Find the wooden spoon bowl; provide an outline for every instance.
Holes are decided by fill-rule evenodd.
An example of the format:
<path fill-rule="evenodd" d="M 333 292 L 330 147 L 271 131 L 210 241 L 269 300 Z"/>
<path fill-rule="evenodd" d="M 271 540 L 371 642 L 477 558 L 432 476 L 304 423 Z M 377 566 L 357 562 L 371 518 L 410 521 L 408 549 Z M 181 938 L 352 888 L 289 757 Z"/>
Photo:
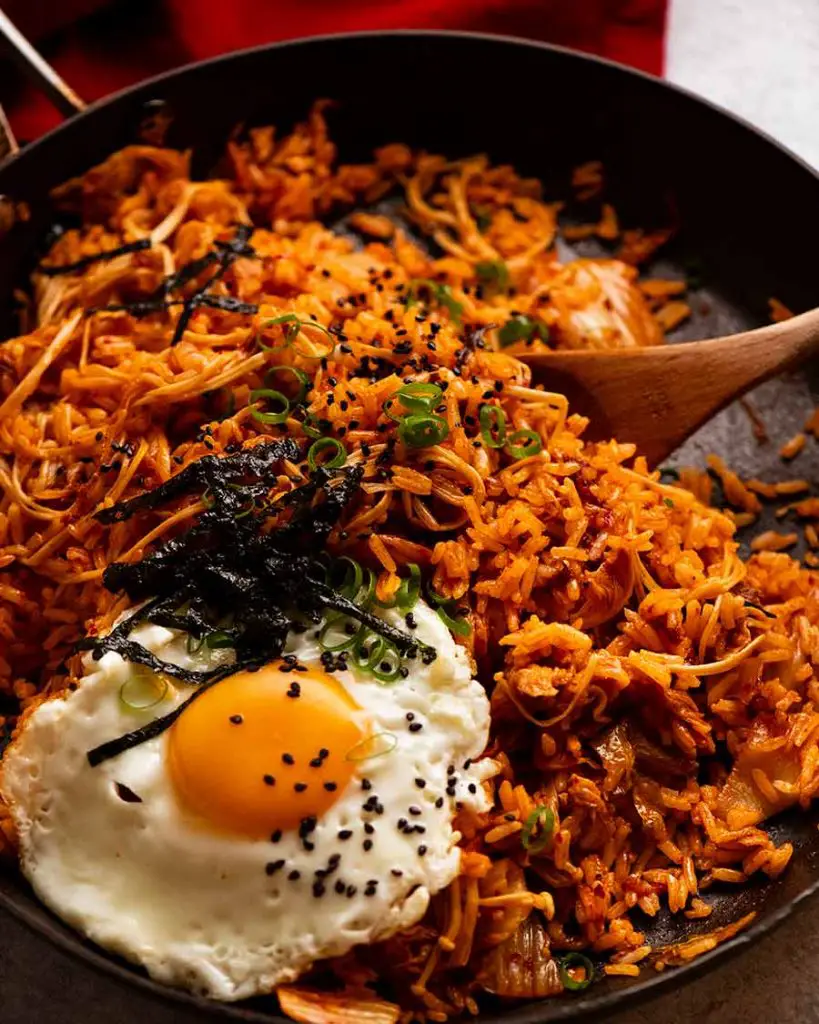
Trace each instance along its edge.
<path fill-rule="evenodd" d="M 647 348 L 597 351 L 562 350 L 521 354 L 520 358 L 532 367 L 534 381 L 567 395 L 572 410 L 591 418 L 586 435 L 592 439 L 614 438 L 635 443 L 651 465 L 657 465 L 717 412 L 761 383 L 801 363 L 819 351 L 819 308 L 784 321 L 727 337 Z"/>

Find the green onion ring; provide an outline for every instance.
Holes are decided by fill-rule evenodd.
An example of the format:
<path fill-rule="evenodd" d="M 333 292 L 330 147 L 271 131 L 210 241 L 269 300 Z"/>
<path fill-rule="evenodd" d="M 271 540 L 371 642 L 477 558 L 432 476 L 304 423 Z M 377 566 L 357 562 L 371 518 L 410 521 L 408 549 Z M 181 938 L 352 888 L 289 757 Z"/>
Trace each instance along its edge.
<path fill-rule="evenodd" d="M 383 657 L 387 649 L 387 641 L 382 637 L 363 628 L 358 634 L 352 647 L 353 659 L 356 666 L 360 669 L 371 671 Z"/>
<path fill-rule="evenodd" d="M 290 400 L 293 406 L 301 404 L 307 395 L 310 385 L 310 380 L 306 373 L 295 366 L 284 364 L 279 364 L 268 369 L 265 374 L 264 381 L 266 387 L 272 387 L 275 374 L 282 372 L 291 374 L 295 377 L 299 387 L 297 395 Z"/>
<path fill-rule="evenodd" d="M 458 619 L 450 616 L 443 605 L 436 610 L 439 617 L 453 634 L 463 637 L 469 636 L 472 631 L 470 623 L 465 619 Z"/>
<path fill-rule="evenodd" d="M 395 734 L 388 731 L 376 733 L 364 738 L 347 751 L 344 760 L 357 762 L 367 760 L 386 755 L 396 748 L 398 744 L 398 739 Z M 374 752 L 368 752 L 368 744 L 375 747 Z"/>
<path fill-rule="evenodd" d="M 509 436 L 506 443 L 506 450 L 508 454 L 517 459 L 521 459 L 533 455 L 539 454 L 543 448 L 541 436 L 533 430 L 522 429 L 516 431 Z M 532 442 L 521 446 L 521 441 Z"/>
<path fill-rule="evenodd" d="M 251 416 L 260 423 L 267 425 L 281 424 L 287 420 L 290 412 L 290 400 L 279 391 L 269 388 L 261 388 L 250 391 L 249 405 L 253 406 L 255 402 L 264 399 L 270 402 L 281 403 L 282 408 L 276 412 L 263 412 L 251 407 Z"/>
<path fill-rule="evenodd" d="M 326 582 L 344 596 L 353 601 L 357 597 L 363 581 L 363 571 L 361 565 L 353 559 L 347 556 L 340 556 L 328 569 L 326 575 Z M 333 582 L 333 571 L 340 566 L 344 566 L 344 579 L 337 587 Z"/>
<path fill-rule="evenodd" d="M 137 687 L 142 687 L 147 681 L 146 674 L 140 673 L 127 680 L 120 688 L 119 696 L 123 705 L 131 710 L 145 710 L 155 706 L 165 698 L 169 688 L 167 679 L 151 674 L 151 683 L 157 683 L 154 692 L 147 700 L 140 700 L 137 693 L 132 692 Z"/>
<path fill-rule="evenodd" d="M 318 439 L 324 436 L 319 424 L 323 421 L 318 420 L 313 413 L 307 412 L 301 424 L 304 434 L 312 439 Z"/>
<path fill-rule="evenodd" d="M 395 596 L 395 602 L 402 611 L 410 611 L 417 603 L 420 596 L 421 584 L 421 573 L 420 568 L 416 563 L 411 563 L 406 566 L 410 574 L 408 578 L 403 579 Z"/>
<path fill-rule="evenodd" d="M 429 413 L 440 401 L 444 392 L 439 386 L 429 382 L 414 382 L 402 386 L 396 393 L 394 397 L 400 399 L 402 405 L 411 413 Z"/>
<path fill-rule="evenodd" d="M 524 849 L 531 854 L 537 854 L 546 848 L 551 842 L 555 824 L 555 816 L 553 811 L 544 805 L 540 805 L 533 810 L 525 821 L 521 835 L 521 842 Z M 541 828 L 541 834 L 536 840 L 532 838 L 534 830 L 539 824 Z"/>
<path fill-rule="evenodd" d="M 401 675 L 402 664 L 400 656 L 392 644 L 386 642 L 384 650 L 375 664 L 371 666 L 371 672 L 375 679 L 384 684 L 391 683 L 397 680 Z M 391 662 L 393 667 L 385 669 L 382 666 L 386 660 L 388 664 Z"/>
<path fill-rule="evenodd" d="M 344 650 L 348 650 L 353 646 L 364 627 L 358 627 L 353 633 L 338 644 L 333 644 L 327 643 L 326 638 L 327 634 L 332 627 L 339 625 L 342 620 L 351 623 L 355 621 L 346 617 L 337 615 L 327 619 L 319 632 L 318 641 L 323 651 L 334 653 Z"/>
<path fill-rule="evenodd" d="M 570 952 L 558 960 L 560 977 L 565 989 L 572 991 L 581 991 L 589 987 L 594 979 L 595 968 L 591 960 L 583 954 L 576 952 Z M 582 981 L 575 980 L 568 971 L 574 967 L 583 967 L 586 975 Z"/>
<path fill-rule="evenodd" d="M 343 466 L 347 457 L 347 450 L 339 440 L 329 437 L 322 437 L 314 442 L 307 451 L 307 460 L 311 470 L 315 471 L 320 468 L 334 469 Z M 336 453 L 319 463 L 317 458 L 321 453 L 332 449 Z"/>
<path fill-rule="evenodd" d="M 403 417 L 400 421 L 398 427 L 398 435 L 405 445 L 416 448 L 423 448 L 438 444 L 449 435 L 449 427 L 446 421 L 442 417 L 429 413 L 413 414 Z"/>
<path fill-rule="evenodd" d="M 212 650 L 226 648 L 231 648 L 235 647 L 235 639 L 230 634 L 220 630 L 216 630 L 206 635 L 204 639 L 205 646 Z"/>
<path fill-rule="evenodd" d="M 479 419 L 481 434 L 485 444 L 492 448 L 501 448 L 507 443 L 506 432 L 506 418 L 502 409 L 495 405 L 485 404 L 480 407 L 479 414 Z"/>

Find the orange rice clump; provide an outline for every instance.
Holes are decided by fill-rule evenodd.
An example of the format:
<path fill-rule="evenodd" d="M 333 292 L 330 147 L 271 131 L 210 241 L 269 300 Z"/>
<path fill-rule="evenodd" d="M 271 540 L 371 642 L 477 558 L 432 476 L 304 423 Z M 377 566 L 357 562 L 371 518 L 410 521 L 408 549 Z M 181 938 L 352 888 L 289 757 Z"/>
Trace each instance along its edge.
<path fill-rule="evenodd" d="M 559 964 L 569 950 L 605 960 L 614 976 L 686 961 L 749 923 L 708 931 L 708 887 L 783 872 L 793 852 L 761 827 L 774 812 L 810 802 L 819 788 L 818 577 L 782 552 L 791 535 L 767 534 L 748 563 L 738 558 L 734 519 L 709 506 L 710 485 L 666 486 L 629 444 L 584 441 L 585 422 L 515 357 L 528 347 L 608 348 L 654 345 L 688 313 L 677 282 L 640 282 L 636 265 L 664 240 L 622 229 L 606 205 L 590 231 L 616 245 L 622 258 L 558 260 L 559 204 L 543 202 L 539 184 L 479 157 L 456 161 L 390 144 L 365 165 L 339 164 L 319 105 L 289 137 L 261 128 L 230 144 L 224 178 L 192 182 L 187 153 L 133 145 L 57 191 L 58 205 L 81 215 L 83 227 L 60 236 L 45 261 L 53 269 L 143 238 L 147 247 L 64 274 L 36 272 L 23 334 L 4 343 L 0 387 L 0 691 L 25 707 L 66 686 L 65 661 L 90 622 L 100 630 L 126 607 L 101 584 L 106 564 L 140 558 L 153 542 L 190 527 L 205 505 L 199 500 L 106 527 L 93 518 L 97 510 L 156 486 L 196 459 L 286 434 L 309 445 L 300 416 L 265 426 L 251 397 L 273 366 L 294 366 L 309 376 L 308 413 L 364 467 L 363 485 L 328 545 L 379 571 L 379 595 L 394 594 L 405 566 L 415 562 L 438 594 L 458 600 L 472 627 L 465 643 L 491 696 L 493 727 L 488 753 L 500 764 L 489 814 L 459 816 L 463 871 L 417 926 L 367 950 L 321 966 L 321 975 L 281 989 L 282 1006 L 299 1020 L 441 1020 L 474 1012 L 483 994 L 540 999 L 588 978 Z M 237 225 L 252 225 L 252 255 L 239 256 L 210 286 L 210 294 L 237 299 L 238 310 L 197 305 L 185 324 L 182 302 L 159 311 L 133 312 L 173 274 L 234 237 Z M 384 405 L 406 381 L 436 382 L 449 434 L 438 443 L 418 449 L 399 442 Z M 704 923 L 701 937 L 655 950 L 631 912 L 654 917 L 661 907 Z M 486 405 L 503 411 L 508 432 L 533 431 L 540 442 L 534 455 L 489 443 L 480 421 Z M 728 498 L 752 519 L 760 507 L 755 490 L 714 459 Z M 269 482 L 274 498 L 292 491 L 306 470 L 301 460 Z M 599 165 L 586 165 L 574 185 L 588 197 L 602 188 Z M 554 824 L 548 842 L 523 842 L 547 808 Z M 212 266 L 183 283 L 176 298 L 191 297 L 213 274 Z M 395 218 L 372 206 L 398 192 L 404 204 Z M 378 1000 L 370 987 L 377 977 L 392 1001 Z M 288 338 L 287 314 L 298 317 L 297 339 Z M 323 995 L 328 969 L 342 986 Z M 326 224 L 353 212 L 335 231 Z"/>

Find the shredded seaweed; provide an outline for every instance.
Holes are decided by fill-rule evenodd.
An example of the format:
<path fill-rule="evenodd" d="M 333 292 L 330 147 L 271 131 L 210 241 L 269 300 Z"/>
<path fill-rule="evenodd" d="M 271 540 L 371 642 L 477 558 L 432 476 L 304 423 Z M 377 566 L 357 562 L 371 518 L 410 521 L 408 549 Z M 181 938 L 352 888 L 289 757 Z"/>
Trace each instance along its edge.
<path fill-rule="evenodd" d="M 210 291 L 211 287 L 222 278 L 235 260 L 240 257 L 256 258 L 257 254 L 249 242 L 253 229 L 251 225 L 239 224 L 232 239 L 216 241 L 212 250 L 186 264 L 165 279 L 153 294 L 130 303 L 111 304 L 88 309 L 88 314 L 103 312 L 127 312 L 138 318 L 166 311 L 176 306 L 182 306 L 170 343 L 172 348 L 178 344 L 198 306 L 205 306 L 230 312 L 254 315 L 258 312 L 258 305 L 241 301 L 233 296 L 215 294 Z M 172 298 L 173 294 L 193 282 L 212 266 L 216 269 L 190 297 L 179 299 Z M 42 268 L 43 272 L 66 273 L 73 269 L 82 269 L 87 261 L 81 261 L 68 267 L 54 268 Z M 132 248 L 123 248 L 88 258 L 90 261 L 121 254 L 125 251 L 136 251 Z M 141 240 L 138 248 L 146 248 L 151 240 Z"/>
<path fill-rule="evenodd" d="M 124 244 L 114 249 L 93 254 L 71 263 L 57 266 L 41 264 L 37 267 L 37 271 L 46 276 L 58 276 L 82 271 L 94 263 L 145 250 L 151 247 L 152 240 L 148 237 Z"/>
<path fill-rule="evenodd" d="M 198 687 L 185 703 L 148 725 L 89 751 L 88 760 L 94 766 L 155 736 L 172 724 L 190 700 L 226 676 L 242 669 L 255 669 L 281 656 L 289 632 L 320 621 L 328 609 L 350 617 L 389 641 L 404 658 L 421 657 L 426 664 L 436 658 L 436 651 L 357 604 L 328 583 L 326 539 L 359 489 L 364 466 L 314 469 L 304 484 L 274 502 L 269 497 L 278 463 L 300 459 L 300 446 L 290 438 L 259 443 L 227 456 L 203 456 L 154 489 L 98 512 L 96 518 L 104 524 L 115 524 L 197 493 L 208 495 L 208 507 L 188 530 L 159 544 L 136 563 L 112 563 L 103 574 L 104 585 L 113 592 L 124 592 L 142 606 L 105 636 L 88 636 L 78 645 L 98 659 L 111 650 L 128 660 Z M 204 642 L 213 634 L 219 634 L 221 646 L 232 646 L 236 660 L 209 670 L 191 670 L 162 660 L 130 636 L 137 625 L 144 622 L 167 626 Z"/>

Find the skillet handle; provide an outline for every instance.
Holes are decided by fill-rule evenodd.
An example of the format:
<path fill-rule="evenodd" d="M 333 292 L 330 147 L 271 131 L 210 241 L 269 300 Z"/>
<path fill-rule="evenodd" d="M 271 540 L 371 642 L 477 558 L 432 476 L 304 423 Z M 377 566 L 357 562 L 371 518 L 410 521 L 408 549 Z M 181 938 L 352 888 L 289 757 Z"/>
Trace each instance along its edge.
<path fill-rule="evenodd" d="M 61 114 L 69 117 L 84 110 L 87 105 L 78 95 L 44 59 L 20 32 L 4 12 L 0 9 L 0 48 L 21 70 L 32 83 L 43 92 Z M 0 159 L 18 150 L 18 145 L 10 128 L 5 114 L 0 111 Z"/>

